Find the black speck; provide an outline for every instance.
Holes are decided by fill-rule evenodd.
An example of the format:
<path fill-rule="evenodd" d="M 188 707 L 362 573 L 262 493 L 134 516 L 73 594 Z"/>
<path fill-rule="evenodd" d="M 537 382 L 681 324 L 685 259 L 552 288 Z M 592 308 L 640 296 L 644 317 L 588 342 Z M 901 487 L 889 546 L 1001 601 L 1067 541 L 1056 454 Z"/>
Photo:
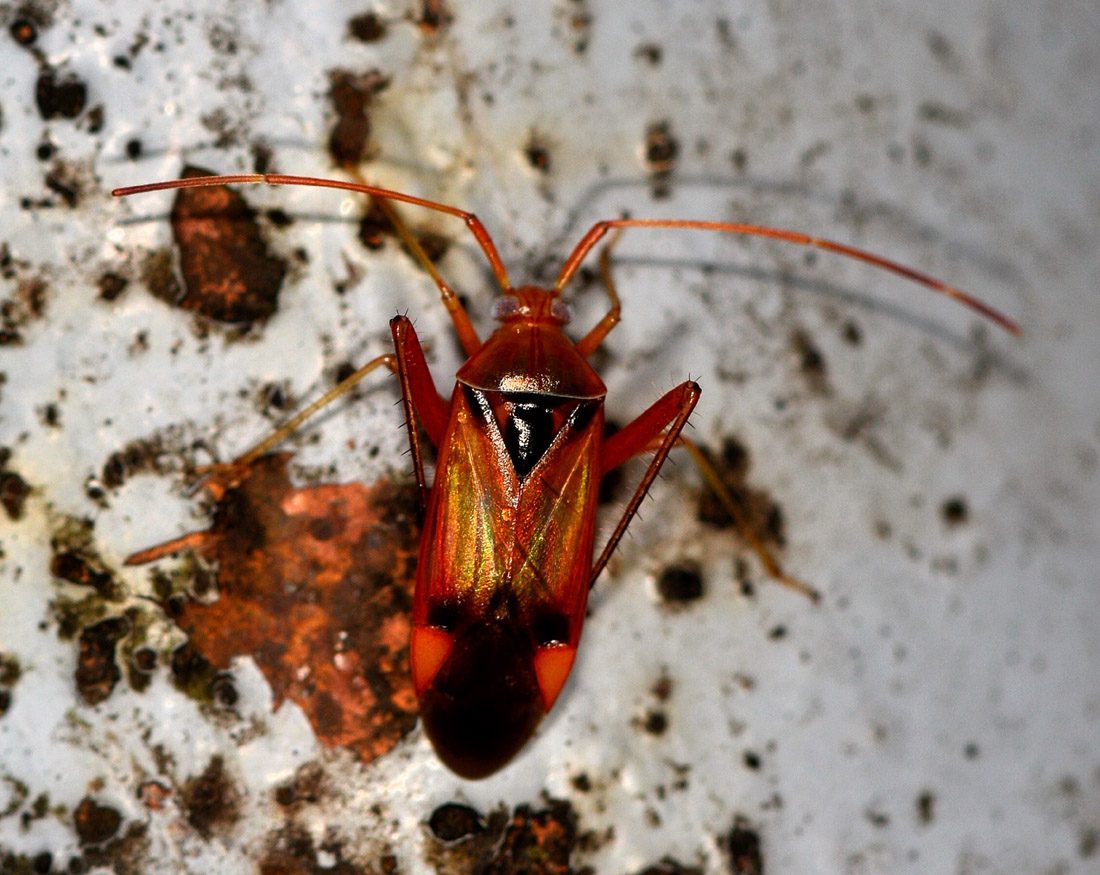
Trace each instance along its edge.
<path fill-rule="evenodd" d="M 941 508 L 941 514 L 944 521 L 948 526 L 954 527 L 959 526 L 967 522 L 969 513 L 966 500 L 961 496 L 953 496 L 944 501 Z"/>
<path fill-rule="evenodd" d="M 725 844 L 730 856 L 730 875 L 763 875 L 764 867 L 760 837 L 745 818 L 739 815 L 735 819 L 733 827 L 727 836 Z"/>
<path fill-rule="evenodd" d="M 21 46 L 28 47 L 32 45 L 36 42 L 38 34 L 37 24 L 29 18 L 20 16 L 14 19 L 9 27 L 9 31 L 13 39 Z"/>
<path fill-rule="evenodd" d="M 657 736 L 663 735 L 668 730 L 668 718 L 665 712 L 657 710 L 647 712 L 643 725 L 645 732 Z"/>
<path fill-rule="evenodd" d="M 700 567 L 695 564 L 686 562 L 672 565 L 663 570 L 658 580 L 657 586 L 659 594 L 664 601 L 670 603 L 684 603 L 696 600 L 702 597 L 704 590 L 703 580 Z"/>
<path fill-rule="evenodd" d="M 71 75 L 59 79 L 54 71 L 48 69 L 41 73 L 36 83 L 35 94 L 37 107 L 42 118 L 48 120 L 56 118 L 76 118 L 84 109 L 87 99 L 87 88 L 84 82 Z"/>
<path fill-rule="evenodd" d="M 112 272 L 107 272 L 102 275 L 97 282 L 97 287 L 99 291 L 99 296 L 101 300 L 109 302 L 116 300 L 122 293 L 128 285 L 128 279 L 119 274 Z"/>
<path fill-rule="evenodd" d="M 386 24 L 379 16 L 372 12 L 368 12 L 363 14 L 355 16 L 348 21 L 348 32 L 351 37 L 365 43 L 370 43 L 378 41 L 385 37 L 387 30 Z"/>
<path fill-rule="evenodd" d="M 471 807 L 455 803 L 446 803 L 433 811 L 428 824 L 431 831 L 440 840 L 446 842 L 455 842 L 465 838 L 473 836 L 484 831 L 485 827 L 478 812 Z"/>
<path fill-rule="evenodd" d="M 525 149 L 525 156 L 530 166 L 542 173 L 547 173 L 550 169 L 550 153 L 544 141 L 533 133 Z"/>
<path fill-rule="evenodd" d="M 931 791 L 925 790 L 918 795 L 916 802 L 917 813 L 919 822 L 924 825 L 932 824 L 934 818 L 934 812 L 936 799 L 934 794 Z"/>

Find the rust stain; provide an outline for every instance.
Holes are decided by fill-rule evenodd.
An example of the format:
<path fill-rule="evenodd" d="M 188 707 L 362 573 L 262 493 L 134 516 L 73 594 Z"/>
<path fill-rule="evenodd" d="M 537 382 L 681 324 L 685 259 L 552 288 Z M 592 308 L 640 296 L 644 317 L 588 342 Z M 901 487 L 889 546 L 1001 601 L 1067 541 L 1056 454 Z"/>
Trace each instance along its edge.
<path fill-rule="evenodd" d="M 276 311 L 278 294 L 287 269 L 286 262 L 270 253 L 260 233 L 255 213 L 239 193 L 222 185 L 178 190 L 170 216 L 173 236 L 177 245 L 184 288 L 182 296 L 170 281 L 158 296 L 172 295 L 170 303 L 187 310 L 195 311 L 221 322 L 248 323 L 266 319 Z M 184 178 L 211 175 L 209 170 L 188 166 L 181 173 Z"/>
<path fill-rule="evenodd" d="M 205 486 L 217 503 L 212 527 L 131 556 L 127 564 L 141 564 L 188 547 L 216 568 L 220 596 L 213 604 L 185 603 L 175 620 L 190 636 L 191 644 L 219 669 L 226 669 L 234 655 L 252 655 L 273 689 L 276 707 L 289 698 L 302 708 L 322 743 L 349 747 L 367 762 L 389 750 L 415 725 L 418 709 L 407 667 L 410 614 L 419 534 L 415 488 L 388 482 L 292 487 L 286 469 L 288 453 L 263 457 L 243 471 L 227 466 L 216 473 Z"/>

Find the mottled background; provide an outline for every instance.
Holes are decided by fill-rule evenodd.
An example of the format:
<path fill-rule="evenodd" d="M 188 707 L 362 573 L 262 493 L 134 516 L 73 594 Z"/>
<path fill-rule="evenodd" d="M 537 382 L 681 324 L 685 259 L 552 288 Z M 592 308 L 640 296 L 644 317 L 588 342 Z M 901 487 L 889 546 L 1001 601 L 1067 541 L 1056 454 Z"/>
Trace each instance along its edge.
<path fill-rule="evenodd" d="M 392 3 L 31 1 L 0 6 L 0 871 L 200 872 L 510 872 L 525 852 L 537 872 L 767 872 L 1071 873 L 1100 867 L 1100 392 L 1100 253 L 1100 10 L 1089 2 L 715 2 Z M 338 175 L 337 162 L 356 162 L 369 180 L 475 210 L 495 237 L 516 282 L 548 278 L 592 220 L 619 215 L 758 221 L 806 230 L 876 250 L 957 284 L 1020 319 L 1019 341 L 957 306 L 873 269 L 777 243 L 668 232 L 632 232 L 615 253 L 626 318 L 597 358 L 619 424 L 689 374 L 704 386 L 691 435 L 731 463 L 730 475 L 771 517 L 787 568 L 823 591 L 819 606 L 768 582 L 733 533 L 700 519 L 700 481 L 686 458 L 675 458 L 595 592 L 577 667 L 554 713 L 516 763 L 484 783 L 461 782 L 436 762 L 401 693 L 405 516 L 384 514 L 354 587 L 378 587 L 368 631 L 338 581 L 310 603 L 311 581 L 283 570 L 347 525 L 306 501 L 333 493 L 396 508 L 409 472 L 395 386 L 383 373 L 289 441 L 291 485 L 269 469 L 261 495 L 297 496 L 305 533 L 255 553 L 257 523 L 203 544 L 224 567 L 265 569 L 252 583 L 274 587 L 255 602 L 215 602 L 211 569 L 191 557 L 124 569 L 126 555 L 210 525 L 211 498 L 185 493 L 191 466 L 231 458 L 345 371 L 388 349 L 388 318 L 409 312 L 445 386 L 461 358 L 430 280 L 352 197 L 297 189 L 247 189 L 231 249 L 202 256 L 172 247 L 171 194 L 114 202 L 111 187 L 177 176 L 184 168 Z M 487 331 L 493 280 L 461 222 L 405 211 Z M 376 744 L 344 735 L 350 699 L 323 699 L 323 678 L 364 679 L 388 716 L 362 718 L 397 746 L 365 765 Z M 606 304 L 596 284 L 577 283 L 578 327 L 593 324 Z M 218 284 L 249 306 L 215 313 L 200 303 Z M 289 591 L 316 609 L 270 607 Z M 188 290 L 181 270 L 208 285 Z"/>

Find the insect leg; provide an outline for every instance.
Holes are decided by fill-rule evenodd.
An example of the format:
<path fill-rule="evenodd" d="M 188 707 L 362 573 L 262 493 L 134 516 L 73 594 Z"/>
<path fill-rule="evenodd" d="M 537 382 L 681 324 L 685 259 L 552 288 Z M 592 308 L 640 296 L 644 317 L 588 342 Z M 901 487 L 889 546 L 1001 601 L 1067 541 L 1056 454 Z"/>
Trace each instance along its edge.
<path fill-rule="evenodd" d="M 417 422 L 418 418 L 432 444 L 438 447 L 443 437 L 449 413 L 448 402 L 439 395 L 426 362 L 422 347 L 410 320 L 404 316 L 395 316 L 390 323 L 396 353 L 395 366 L 400 381 L 406 424 L 422 508 L 426 508 L 428 491 Z"/>
<path fill-rule="evenodd" d="M 373 359 L 347 377 L 273 431 L 266 437 L 231 462 L 201 466 L 196 471 L 197 478 L 192 484 L 188 492 L 196 491 L 203 485 L 209 490 L 215 482 L 221 485 L 214 488 L 223 489 L 241 481 L 247 468 L 278 445 L 315 413 L 349 391 L 371 372 L 384 365 L 396 373 L 397 363 L 395 355 L 387 354 Z M 160 555 L 142 558 L 140 562 L 150 561 Z M 132 564 L 141 564 L 137 561 Z"/>
<path fill-rule="evenodd" d="M 245 467 L 271 450 L 297 429 L 303 422 L 315 413 L 349 391 L 371 372 L 383 365 L 396 372 L 397 368 L 397 360 L 391 353 L 373 359 L 350 375 L 279 427 L 267 437 L 229 464 L 233 467 Z"/>
<path fill-rule="evenodd" d="M 743 540 L 756 555 L 766 572 L 777 581 L 790 588 L 805 595 L 815 602 L 820 599 L 820 594 L 817 590 L 800 580 L 787 574 L 756 532 L 742 506 L 732 495 L 715 468 L 699 446 L 681 434 L 677 442 L 687 450 L 707 485 L 731 517 Z"/>
<path fill-rule="evenodd" d="M 596 350 L 610 332 L 621 320 L 621 304 L 611 272 L 610 255 L 612 249 L 622 235 L 624 229 L 617 229 L 611 238 L 599 252 L 599 268 L 611 305 L 609 311 L 600 321 L 576 346 L 577 351 L 586 358 Z"/>
<path fill-rule="evenodd" d="M 593 567 L 590 579 L 591 586 L 606 564 L 644 498 L 699 399 L 700 389 L 694 381 L 688 381 L 667 393 L 634 420 L 608 439 L 603 446 L 600 463 L 600 477 L 647 448 L 656 439 L 661 436 L 657 450 L 602 552 Z"/>

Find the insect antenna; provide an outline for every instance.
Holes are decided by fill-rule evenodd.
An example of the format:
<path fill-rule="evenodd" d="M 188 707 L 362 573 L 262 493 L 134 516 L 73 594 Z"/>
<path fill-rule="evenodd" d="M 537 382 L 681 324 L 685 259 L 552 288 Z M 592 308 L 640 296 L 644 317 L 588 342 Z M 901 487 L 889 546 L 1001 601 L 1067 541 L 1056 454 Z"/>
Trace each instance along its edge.
<path fill-rule="evenodd" d="M 765 226 L 737 223 L 685 220 L 647 219 L 617 219 L 597 222 L 584 236 L 567 259 L 555 284 L 555 289 L 559 291 L 570 281 L 589 252 L 611 229 L 642 228 L 660 228 L 706 230 L 747 236 L 766 237 L 833 252 L 898 275 L 957 301 L 1017 336 L 1022 333 L 1020 326 L 1013 320 L 979 299 L 924 273 L 871 252 L 830 240 L 811 236 L 800 232 Z"/>

